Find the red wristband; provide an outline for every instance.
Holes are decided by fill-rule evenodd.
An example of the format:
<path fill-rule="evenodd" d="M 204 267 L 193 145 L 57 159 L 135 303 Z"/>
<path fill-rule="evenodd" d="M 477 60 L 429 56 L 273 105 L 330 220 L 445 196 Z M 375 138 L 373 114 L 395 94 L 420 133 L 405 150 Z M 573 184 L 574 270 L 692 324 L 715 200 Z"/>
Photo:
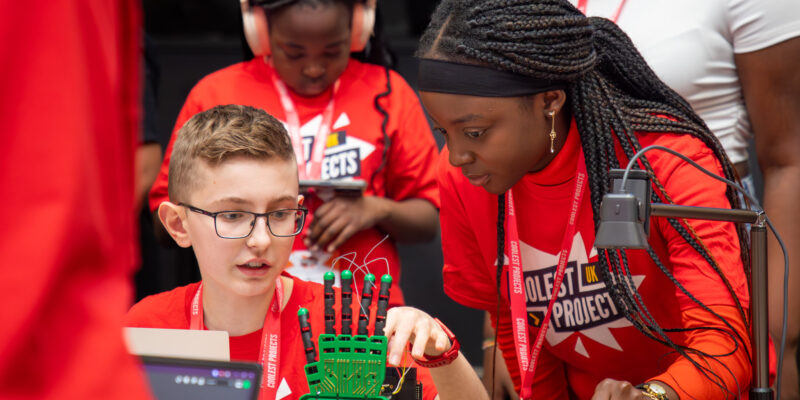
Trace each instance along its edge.
<path fill-rule="evenodd" d="M 433 319 L 436 321 L 448 337 L 451 343 L 450 349 L 437 356 L 431 356 L 423 355 L 422 359 L 414 359 L 417 365 L 427 368 L 433 368 L 448 365 L 454 361 L 458 357 L 460 345 L 455 336 L 438 318 Z M 409 352 L 411 349 L 411 343 L 409 343 Z"/>

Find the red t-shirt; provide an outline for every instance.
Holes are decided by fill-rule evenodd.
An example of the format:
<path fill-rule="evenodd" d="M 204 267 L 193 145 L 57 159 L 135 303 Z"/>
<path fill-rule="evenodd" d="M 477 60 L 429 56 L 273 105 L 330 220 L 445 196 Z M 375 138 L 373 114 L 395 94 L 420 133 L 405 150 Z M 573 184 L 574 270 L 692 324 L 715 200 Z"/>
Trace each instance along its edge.
<path fill-rule="evenodd" d="M 561 398 L 569 389 L 580 398 L 590 398 L 600 380 L 608 377 L 638 384 L 663 373 L 676 358 L 670 349 L 644 337 L 616 308 L 597 269 L 598 254 L 593 246 L 595 234 L 590 192 L 588 187 L 579 208 L 578 222 L 562 286 L 554 307 L 533 387 L 536 398 Z M 467 306 L 496 312 L 496 251 L 497 197 L 469 183 L 459 170 L 448 164 L 447 149 L 441 153 L 439 172 L 445 291 L 450 297 Z M 571 204 L 581 140 L 573 122 L 564 147 L 550 164 L 540 171 L 528 174 L 513 187 L 519 229 L 529 325 L 529 336 L 533 339 L 546 309 L 553 286 L 552 282 Z M 708 306 L 732 307 L 734 300 L 715 271 L 681 237 L 665 218 L 652 218 L 649 242 L 662 262 L 688 291 Z M 676 328 L 690 325 L 684 312 L 698 307 L 663 274 L 644 250 L 628 250 L 627 254 L 633 281 L 652 315 L 664 327 Z M 710 178 L 678 158 L 663 152 L 654 151 L 647 154 L 655 173 L 676 204 L 729 208 L 724 184 Z M 743 305 L 748 306 L 748 290 L 739 255 L 739 243 L 733 223 L 691 220 L 691 224 L 727 276 Z M 642 146 L 657 144 L 677 150 L 711 171 L 722 174 L 721 165 L 711 151 L 698 140 L 684 134 L 638 134 Z M 512 374 L 520 385 L 506 292 L 501 310 L 500 343 Z M 690 335 L 671 335 L 677 343 L 688 343 Z M 720 375 L 728 375 L 719 365 L 713 365 Z M 749 375 L 743 373 L 739 383 L 749 382 Z M 747 330 L 742 327 L 741 337 L 747 338 Z"/>
<path fill-rule="evenodd" d="M 322 165 L 322 179 L 360 178 L 369 182 L 365 194 L 384 197 L 399 201 L 414 198 L 426 199 L 437 207 L 439 203 L 435 175 L 437 149 L 428 124 L 415 93 L 397 73 L 390 72 L 392 93 L 379 101 L 389 115 L 386 131 L 391 142 L 388 150 L 381 130 L 383 117 L 373 105 L 373 98 L 387 90 L 384 68 L 351 59 L 340 78 L 340 85 L 336 94 L 332 125 Z M 150 192 L 150 206 L 154 211 L 161 202 L 168 200 L 168 167 L 173 144 L 179 129 L 192 115 L 218 105 L 231 104 L 248 105 L 263 109 L 282 121 L 287 120 L 272 78 L 274 70 L 259 57 L 251 61 L 235 64 L 204 77 L 191 91 L 179 115 L 158 177 Z M 356 234 L 331 255 L 316 256 L 325 267 L 310 270 L 309 255 L 303 243 L 304 232 L 295 242 L 289 272 L 296 276 L 321 282 L 323 269 L 327 269 L 339 255 L 344 255 L 356 264 L 342 259 L 335 265 L 335 269 L 352 269 L 359 288 L 363 286 L 363 265 L 378 276 L 388 272 L 396 279 L 400 280 L 400 263 L 394 243 L 391 238 L 370 252 L 386 235 L 374 227 Z M 325 108 L 331 97 L 331 89 L 317 97 L 305 98 L 290 94 L 299 115 L 307 162 Z M 392 290 L 391 305 L 404 304 L 401 290 Z M 316 197 L 304 203 L 310 210 L 310 216 L 321 203 Z M 386 165 L 371 183 L 370 178 L 380 165 L 386 150 Z M 309 271 L 304 271 L 304 264 L 309 264 Z"/>
<path fill-rule="evenodd" d="M 297 313 L 302 306 L 309 310 L 311 329 L 315 346 L 319 334 L 324 332 L 324 286 L 293 277 L 293 287 L 289 298 L 281 314 L 281 325 L 280 362 L 278 374 L 278 381 L 285 380 L 292 394 L 282 399 L 296 399 L 309 392 L 304 369 L 306 361 Z M 146 297 L 130 309 L 125 322 L 125 326 L 174 329 L 189 329 L 190 321 L 191 303 L 200 283 L 194 283 L 170 291 Z M 245 335 L 230 337 L 230 352 L 231 360 L 258 362 L 262 336 L 262 329 Z M 435 399 L 437 392 L 429 372 L 422 368 L 418 368 L 418 378 L 423 384 L 423 398 L 427 400 Z M 356 330 L 359 304 L 354 295 L 353 308 L 353 333 Z M 373 298 L 372 316 L 376 303 Z M 341 331 L 337 320 L 336 331 Z M 335 296 L 339 297 L 337 288 Z"/>
<path fill-rule="evenodd" d="M 4 149 L 0 162 L 0 193 L 4 209 L 0 231 L 0 325 L 0 397 L 7 399 L 149 399 L 143 374 L 133 357 L 128 354 L 121 335 L 122 318 L 132 299 L 131 281 L 137 253 L 134 212 L 134 151 L 139 135 L 140 13 L 138 1 L 69 0 L 43 3 L 0 1 L 0 84 L 0 116 Z"/>

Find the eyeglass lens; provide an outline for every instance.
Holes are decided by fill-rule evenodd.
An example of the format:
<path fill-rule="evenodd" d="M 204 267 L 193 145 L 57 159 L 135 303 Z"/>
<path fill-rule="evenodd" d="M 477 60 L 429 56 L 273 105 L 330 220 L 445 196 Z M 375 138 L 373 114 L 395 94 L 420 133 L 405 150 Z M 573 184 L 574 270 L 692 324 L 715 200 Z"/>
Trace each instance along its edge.
<path fill-rule="evenodd" d="M 236 211 L 217 213 L 216 220 L 216 229 L 218 235 L 226 238 L 240 238 L 249 236 L 255 224 L 256 215 L 252 213 Z M 301 210 L 289 209 L 284 210 L 277 210 L 267 214 L 267 224 L 270 231 L 274 236 L 292 236 L 298 234 L 302 228 L 303 214 Z"/>

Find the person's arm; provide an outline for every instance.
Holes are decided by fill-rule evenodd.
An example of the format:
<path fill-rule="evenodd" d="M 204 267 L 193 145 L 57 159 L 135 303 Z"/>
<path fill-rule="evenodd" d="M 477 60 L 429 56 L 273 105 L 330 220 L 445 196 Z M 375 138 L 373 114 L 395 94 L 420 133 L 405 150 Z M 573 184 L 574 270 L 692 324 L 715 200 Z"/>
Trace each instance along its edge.
<path fill-rule="evenodd" d="M 449 350 L 452 345 L 447 335 L 438 323 L 428 314 L 420 310 L 409 307 L 396 307 L 388 310 L 384 332 L 389 341 L 388 348 L 388 362 L 392 365 L 400 365 L 404 353 L 411 343 L 411 356 L 416 359 L 422 359 L 424 355 L 430 358 L 438 356 Z M 488 400 L 488 396 L 474 370 L 460 351 L 457 358 L 447 365 L 432 368 L 428 369 L 436 386 L 438 393 L 437 399 L 446 400 L 458 400 L 462 399 L 481 400 Z"/>
<path fill-rule="evenodd" d="M 665 389 L 669 400 L 686 399 L 712 399 L 735 398 L 746 392 L 751 380 L 751 366 L 748 354 L 750 347 L 748 329 L 744 324 L 737 309 L 731 306 L 712 306 L 711 308 L 729 322 L 744 341 L 737 346 L 729 334 L 729 329 L 717 318 L 700 308 L 694 308 L 682 312 L 682 327 L 692 329 L 687 335 L 686 346 L 709 355 L 730 355 L 711 358 L 690 354 L 691 359 L 711 370 L 711 372 L 698 370 L 690 361 L 683 357 L 679 357 L 660 375 L 650 378 L 646 382 L 655 382 Z M 640 390 L 632 386 L 644 382 L 629 382 L 606 379 L 597 385 L 593 399 L 615 400 L 632 399 L 646 399 Z M 711 379 L 718 382 L 720 386 L 714 384 Z M 704 373 L 712 378 L 707 378 Z"/>
<path fill-rule="evenodd" d="M 448 365 L 429 369 L 431 375 L 439 392 L 437 399 L 444 400 L 473 399 L 477 400 L 484 399 L 488 400 L 488 395 L 483 387 L 474 370 L 462 353 L 459 353 L 458 358 Z"/>
<path fill-rule="evenodd" d="M 740 393 L 746 392 L 752 376 L 750 359 L 747 353 L 751 351 L 749 331 L 742 320 L 737 309 L 731 306 L 711 306 L 710 308 L 728 321 L 744 341 L 738 343 L 738 349 L 729 333 L 729 329 L 717 318 L 698 307 L 681 312 L 683 327 L 697 330 L 688 333 L 686 346 L 711 355 L 732 354 L 714 359 L 700 357 L 696 355 L 690 356 L 701 365 L 705 365 L 715 373 L 725 390 L 714 384 L 686 358 L 680 357 L 662 374 L 647 380 L 662 382 L 678 396 L 669 399 L 687 398 L 738 398 Z"/>
<path fill-rule="evenodd" d="M 399 201 L 377 196 L 362 196 L 360 197 L 338 197 L 321 205 L 316 211 L 305 244 L 314 250 L 314 246 L 331 252 L 343 244 L 356 233 L 376 226 L 399 242 L 428 241 L 434 238 L 438 228 L 438 213 L 433 204 L 426 200 L 415 198 Z"/>
<path fill-rule="evenodd" d="M 142 204 L 146 199 L 147 195 L 157 176 L 160 168 L 162 155 L 159 143 L 150 142 L 141 144 L 136 151 L 136 160 L 135 158 L 136 169 L 135 205 L 137 210 L 141 209 Z"/>
<path fill-rule="evenodd" d="M 742 86 L 745 101 L 755 137 L 758 162 L 763 175 L 764 189 L 763 206 L 789 251 L 790 265 L 798 265 L 800 242 L 800 207 L 796 204 L 800 196 L 800 71 L 800 38 L 794 38 L 762 50 L 736 55 L 735 60 Z M 795 398 L 800 396 L 797 364 L 795 360 L 800 332 L 800 313 L 792 312 L 800 307 L 800 274 L 790 272 L 786 351 L 784 356 L 782 398 Z M 768 247 L 769 309 L 770 332 L 776 343 L 780 342 L 782 325 L 783 303 L 784 259 L 780 247 L 773 235 L 769 235 Z"/>

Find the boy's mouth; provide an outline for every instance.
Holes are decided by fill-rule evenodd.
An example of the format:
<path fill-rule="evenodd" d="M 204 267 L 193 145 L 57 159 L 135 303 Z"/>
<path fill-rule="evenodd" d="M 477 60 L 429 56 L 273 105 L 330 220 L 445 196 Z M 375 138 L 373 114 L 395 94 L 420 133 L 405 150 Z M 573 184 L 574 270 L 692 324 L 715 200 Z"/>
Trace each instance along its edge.
<path fill-rule="evenodd" d="M 267 267 L 267 264 L 259 262 L 251 262 L 244 264 L 238 266 L 243 267 L 244 267 L 252 269 L 256 269 L 264 267 Z"/>
<path fill-rule="evenodd" d="M 262 262 L 254 261 L 243 264 L 238 264 L 237 267 L 240 271 L 246 275 L 251 276 L 259 276 L 264 274 L 270 269 L 270 265 Z"/>

